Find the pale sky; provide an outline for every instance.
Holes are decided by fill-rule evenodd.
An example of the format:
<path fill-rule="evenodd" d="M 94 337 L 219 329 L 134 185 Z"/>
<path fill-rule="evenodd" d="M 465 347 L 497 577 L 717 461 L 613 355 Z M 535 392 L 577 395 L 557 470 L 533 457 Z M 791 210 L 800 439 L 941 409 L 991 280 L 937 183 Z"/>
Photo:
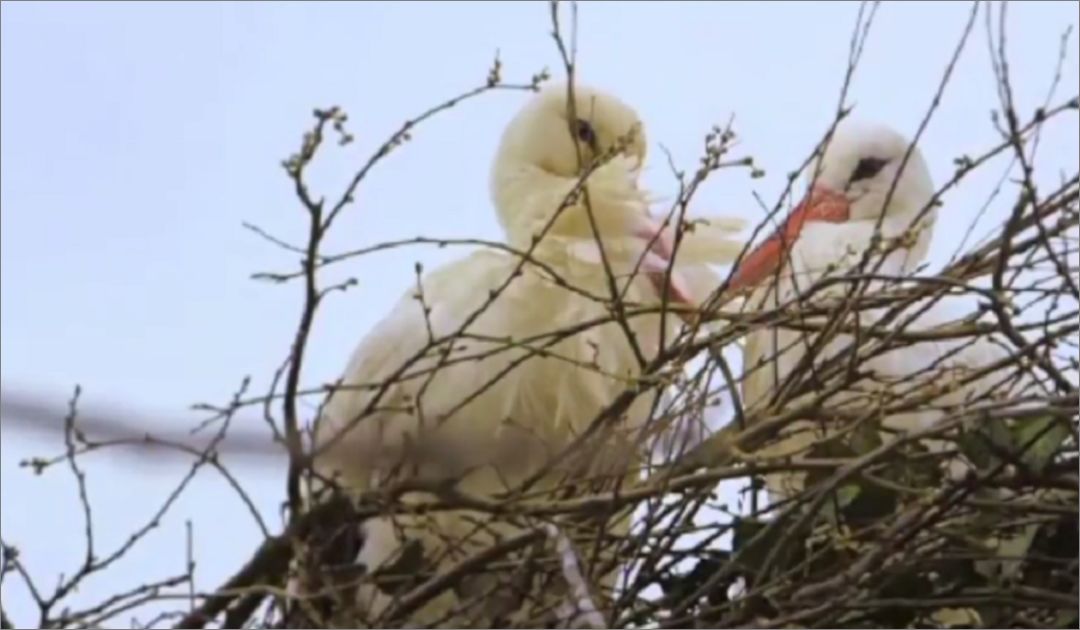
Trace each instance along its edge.
<path fill-rule="evenodd" d="M 546 2 L 484 3 L 2 3 L 2 108 L 0 212 L 0 355 L 4 390 L 33 391 L 60 400 L 81 383 L 85 405 L 121 405 L 180 428 L 198 419 L 186 409 L 195 402 L 224 403 L 246 374 L 260 392 L 287 351 L 300 309 L 301 285 L 275 286 L 248 279 L 252 272 L 294 270 L 298 258 L 263 241 L 240 226 L 251 221 L 290 241 L 302 243 L 306 221 L 279 163 L 297 148 L 313 108 L 337 104 L 348 110 L 356 144 L 324 154 L 314 181 L 332 196 L 370 151 L 406 118 L 481 82 L 497 49 L 508 81 L 523 81 L 546 65 L 559 77 Z M 833 118 L 858 3 L 584 3 L 580 7 L 579 80 L 610 90 L 638 109 L 648 127 L 652 167 L 646 181 L 659 195 L 675 194 L 660 144 L 688 171 L 695 166 L 706 130 L 734 115 L 741 142 L 736 154 L 751 153 L 768 176 L 752 181 L 744 170 L 719 173 L 700 195 L 698 212 L 761 218 L 753 190 L 772 203 Z M 464 104 L 416 130 L 413 141 L 374 172 L 329 241 L 330 252 L 416 235 L 500 238 L 488 197 L 487 174 L 498 135 L 527 94 L 504 91 Z M 885 122 L 910 135 L 922 118 L 967 18 L 967 3 L 885 3 L 880 9 L 851 92 L 857 116 Z M 221 479 L 206 471 L 139 552 L 74 598 L 78 603 L 184 569 L 184 519 L 193 520 L 199 589 L 210 590 L 239 567 L 259 542 L 252 520 Z M 82 555 L 81 525 L 74 485 L 63 467 L 37 478 L 16 464 L 21 458 L 56 452 L 63 444 L 28 438 L 3 425 L 0 527 L 5 541 L 18 546 L 38 582 L 51 586 L 57 573 L 73 571 Z M 430 267 L 463 251 L 409 248 L 353 261 L 327 277 L 357 276 L 360 286 L 330 301 L 321 313 L 306 362 L 309 385 L 335 379 L 360 338 L 412 282 L 414 260 Z M 953 174 L 953 157 L 987 148 L 996 141 L 989 110 L 998 106 L 981 17 L 938 112 L 920 145 L 938 183 Z M 153 512 L 187 466 L 105 455 L 87 461 L 101 549 L 110 550 Z M 1053 76 L 1061 32 L 1078 21 L 1076 3 L 1024 3 L 1009 7 L 1009 47 L 1020 114 L 1026 117 L 1041 105 Z M 935 261 L 947 258 L 982 202 L 1004 161 L 945 199 L 933 245 Z M 270 526 L 277 527 L 285 472 L 264 465 L 236 469 Z M 1075 173 L 1077 116 L 1054 125 L 1042 141 L 1041 159 Z M 8 614 L 19 624 L 35 623 L 35 612 L 14 580 L 1 592 Z M 1057 103 L 1078 93 L 1077 36 L 1069 41 Z M 985 231 L 1010 203 L 1006 195 L 990 209 Z"/>

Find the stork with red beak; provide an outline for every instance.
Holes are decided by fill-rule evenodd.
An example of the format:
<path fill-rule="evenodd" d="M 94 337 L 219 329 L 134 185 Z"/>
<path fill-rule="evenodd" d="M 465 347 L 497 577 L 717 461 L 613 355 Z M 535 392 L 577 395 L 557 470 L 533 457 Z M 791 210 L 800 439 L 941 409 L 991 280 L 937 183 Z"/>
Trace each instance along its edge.
<path fill-rule="evenodd" d="M 614 422 L 605 423 L 575 457 L 555 457 L 589 431 L 596 418 L 641 375 L 642 359 L 650 361 L 675 334 L 679 319 L 653 312 L 628 319 L 625 327 L 611 320 L 612 275 L 626 305 L 695 304 L 695 270 L 732 262 L 742 245 L 726 235 L 740 227 L 738 221 L 721 221 L 687 234 L 676 254 L 671 229 L 650 215 L 650 197 L 637 180 L 647 152 L 645 130 L 636 110 L 613 95 L 579 84 L 571 97 L 565 85 L 543 90 L 522 107 L 504 131 L 491 169 L 490 192 L 509 247 L 528 257 L 498 249 L 482 249 L 425 274 L 360 342 L 345 370 L 341 386 L 329 398 L 315 427 L 316 473 L 352 493 L 391 488 L 402 478 L 453 487 L 464 494 L 488 499 L 521 490 L 532 479 L 531 491 L 555 490 L 570 481 L 613 480 L 636 475 L 642 458 L 638 438 L 651 413 L 652 400 L 642 395 Z M 461 509 L 371 518 L 364 523 L 357 560 L 371 574 L 399 565 L 419 548 L 417 565 L 445 571 L 486 548 L 530 530 L 519 519 Z M 430 599 L 409 615 L 411 624 L 490 627 L 495 618 L 531 626 L 573 627 L 569 612 L 556 621 L 546 618 L 568 595 L 552 586 L 525 597 L 514 567 L 477 576 Z M 356 587 L 357 603 L 366 620 L 349 619 L 349 625 L 380 625 L 382 615 L 394 612 L 398 591 L 368 582 Z M 584 538 L 593 526 L 625 535 L 627 519 L 578 526 Z M 604 582 L 613 586 L 614 572 Z"/>
<path fill-rule="evenodd" d="M 888 127 L 851 122 L 838 126 L 831 141 L 811 174 L 812 188 L 777 231 L 745 257 L 736 270 L 730 285 L 732 290 L 763 286 L 769 278 L 778 278 L 780 294 L 795 295 L 795 284 L 807 286 L 821 277 L 826 270 L 842 263 L 844 255 L 855 249 L 865 250 L 876 232 L 884 239 L 908 234 L 914 237 L 909 247 L 900 248 L 896 256 L 887 261 L 885 269 L 895 272 L 911 271 L 924 257 L 928 249 L 936 210 L 928 207 L 934 191 L 928 168 L 919 150 L 914 148 L 904 164 L 909 144 L 905 138 Z"/>
<path fill-rule="evenodd" d="M 888 244 L 870 257 L 864 272 L 893 278 L 909 275 L 926 257 L 936 216 L 933 183 L 921 152 L 894 130 L 878 125 L 848 122 L 840 124 L 811 172 L 812 183 L 808 192 L 779 228 L 745 257 L 735 270 L 729 286 L 735 291 L 750 291 L 750 309 L 773 309 L 809 294 L 839 296 L 851 288 L 849 283 L 813 286 L 827 276 L 837 277 L 855 268 L 875 242 Z M 890 349 L 860 364 L 871 376 L 842 390 L 830 403 L 859 400 L 870 403 L 869 391 L 885 388 L 905 389 L 940 383 L 1001 358 L 1005 351 L 985 338 L 920 342 Z M 852 335 L 837 335 L 806 360 L 816 334 L 780 326 L 752 332 L 747 338 L 744 353 L 743 401 L 748 409 L 767 409 L 779 387 L 797 370 L 806 370 L 794 376 L 807 376 L 854 341 Z M 883 426 L 892 432 L 926 428 L 943 416 L 942 408 L 964 404 L 984 395 L 998 384 L 989 377 L 954 388 L 919 410 L 883 418 Z M 784 428 L 779 441 L 762 450 L 762 456 L 805 456 L 810 445 L 831 434 L 821 423 L 799 420 Z M 959 319 L 944 302 L 936 302 L 912 321 L 906 330 L 923 329 Z M 790 473 L 765 478 L 773 498 L 789 497 L 802 489 L 804 475 Z M 863 311 L 861 325 L 873 322 L 880 312 Z"/>

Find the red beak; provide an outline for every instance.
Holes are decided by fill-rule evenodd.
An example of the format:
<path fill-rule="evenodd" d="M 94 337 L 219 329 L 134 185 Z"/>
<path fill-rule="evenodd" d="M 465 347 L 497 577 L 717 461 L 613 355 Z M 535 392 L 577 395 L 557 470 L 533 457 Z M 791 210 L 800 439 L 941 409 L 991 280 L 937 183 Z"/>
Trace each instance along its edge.
<path fill-rule="evenodd" d="M 650 243 L 648 252 L 656 256 L 646 256 L 642 262 L 641 267 L 655 288 L 659 296 L 664 294 L 665 277 L 673 255 L 674 241 L 671 232 L 649 218 L 645 220 L 641 227 L 635 232 L 636 236 Z M 684 286 L 678 274 L 672 271 L 667 291 L 668 297 L 671 302 L 680 303 L 688 305 L 692 304 L 690 293 Z"/>
<path fill-rule="evenodd" d="M 822 221 L 834 223 L 846 222 L 850 217 L 850 203 L 845 196 L 828 188 L 815 186 L 810 192 L 795 208 L 784 223 L 767 239 L 746 255 L 735 271 L 729 286 L 729 291 L 736 291 L 757 285 L 770 276 L 774 276 L 786 260 L 788 252 L 799 236 L 805 223 L 809 221 Z"/>

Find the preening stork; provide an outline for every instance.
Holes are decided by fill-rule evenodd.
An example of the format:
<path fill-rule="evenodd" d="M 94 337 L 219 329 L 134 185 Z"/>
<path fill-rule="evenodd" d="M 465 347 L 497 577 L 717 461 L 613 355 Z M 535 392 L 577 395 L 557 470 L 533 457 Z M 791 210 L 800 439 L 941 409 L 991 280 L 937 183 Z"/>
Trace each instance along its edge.
<path fill-rule="evenodd" d="M 852 285 L 846 282 L 827 285 L 820 281 L 853 272 L 876 275 L 868 294 L 885 287 L 897 288 L 899 279 L 910 275 L 926 258 L 938 210 L 933 204 L 935 188 L 921 152 L 899 133 L 882 125 L 843 121 L 810 173 L 813 185 L 776 232 L 749 253 L 734 272 L 730 284 L 731 290 L 751 290 L 749 310 L 773 309 L 812 294 L 817 298 L 843 296 Z M 1009 355 L 989 337 L 930 340 L 902 344 L 875 355 L 867 353 L 878 341 L 841 333 L 807 356 L 817 335 L 811 331 L 779 326 L 755 331 L 745 340 L 743 395 L 745 406 L 764 410 L 771 405 L 783 406 L 796 382 L 802 383 L 804 392 L 824 389 L 827 377 L 821 376 L 831 357 L 859 342 L 868 358 L 859 364 L 865 375 L 844 386 L 829 402 L 867 410 L 882 399 L 878 394 L 887 389 L 892 395 L 936 386 L 941 394 L 916 410 L 887 416 L 881 424 L 890 431 L 908 431 L 929 427 L 948 412 L 1006 386 L 999 373 L 979 378 L 978 371 Z M 782 439 L 759 452 L 768 456 L 805 456 L 810 445 L 833 433 L 819 422 L 797 421 L 783 429 Z M 967 313 L 952 312 L 956 302 L 940 301 L 910 308 L 888 325 L 892 331 L 906 321 L 905 331 L 923 331 L 949 323 L 959 323 Z M 804 475 L 792 473 L 765 477 L 773 499 L 788 497 L 802 489 Z M 855 322 L 864 330 L 877 321 L 885 309 L 863 310 Z M 870 248 L 876 248 L 862 271 L 855 269 Z M 833 371 L 832 382 L 846 376 Z M 819 316 L 814 321 L 820 325 L 829 320 Z"/>
<path fill-rule="evenodd" d="M 688 235 L 669 280 L 664 276 L 672 257 L 672 232 L 649 215 L 649 197 L 637 182 L 646 153 L 646 135 L 636 111 L 613 96 L 578 85 L 571 109 L 566 85 L 543 90 L 525 105 L 505 130 L 491 172 L 491 194 L 510 249 L 531 252 L 528 260 L 507 251 L 485 248 L 424 275 L 418 290 L 409 291 L 360 343 L 317 422 L 315 473 L 354 493 L 390 487 L 402 479 L 451 485 L 462 494 L 489 499 L 512 492 L 554 460 L 641 374 L 642 365 L 660 350 L 661 318 L 654 308 L 662 302 L 691 303 L 701 298 L 687 274 L 699 265 L 731 263 L 742 245 L 725 236 L 739 224 L 723 222 Z M 412 553 L 411 569 L 443 570 L 536 525 L 488 513 L 463 509 L 372 518 L 364 523 L 357 560 L 369 574 L 401 562 Z M 557 583 L 533 588 L 533 597 L 522 598 L 510 583 L 514 570 L 476 573 L 409 612 L 409 624 L 450 626 L 549 620 L 564 591 Z M 548 491 L 574 483 L 578 489 L 607 487 L 633 473 L 643 457 L 637 433 L 650 415 L 651 397 L 639 396 L 617 420 L 592 433 L 589 446 L 547 468 L 529 491 Z M 369 625 L 395 608 L 399 591 L 365 582 L 355 593 Z M 628 317 L 627 327 L 611 320 L 612 275 L 629 311 L 634 305 L 654 307 L 651 315 Z M 626 517 L 575 525 L 574 538 L 589 540 L 589 527 L 626 531 Z M 663 338 L 673 339 L 679 319 L 668 313 Z M 404 500 L 431 498 L 419 491 Z"/>

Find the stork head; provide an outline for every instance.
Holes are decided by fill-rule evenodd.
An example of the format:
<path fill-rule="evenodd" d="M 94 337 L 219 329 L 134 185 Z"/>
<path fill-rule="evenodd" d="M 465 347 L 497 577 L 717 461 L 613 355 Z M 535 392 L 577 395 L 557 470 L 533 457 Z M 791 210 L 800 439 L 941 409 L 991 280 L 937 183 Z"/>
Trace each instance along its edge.
<path fill-rule="evenodd" d="M 573 107 L 569 99 L 565 83 L 546 87 L 520 110 L 504 131 L 495 161 L 495 179 L 510 169 L 524 166 L 532 167 L 551 175 L 565 178 L 578 177 L 591 162 L 618 145 L 623 146 L 623 152 L 640 165 L 646 156 L 646 143 L 642 124 L 635 110 L 614 96 L 585 85 L 575 85 Z"/>
<path fill-rule="evenodd" d="M 504 131 L 492 169 L 491 191 L 501 224 L 513 243 L 523 245 L 558 212 L 558 218 L 548 231 L 550 235 L 592 238 L 592 227 L 581 207 L 560 208 L 582 176 L 589 171 L 588 185 L 594 218 L 605 236 L 621 236 L 620 232 L 633 231 L 631 215 L 643 215 L 648 209 L 628 203 L 642 197 L 637 188 L 637 175 L 647 153 L 643 126 L 636 112 L 614 96 L 588 86 L 576 85 L 572 105 L 564 84 L 548 87 L 532 98 L 515 116 Z M 608 156 L 611 151 L 617 155 L 598 169 L 590 171 L 600 158 Z"/>
<path fill-rule="evenodd" d="M 774 274 L 807 222 L 822 222 L 843 223 L 857 221 L 876 222 L 883 214 L 886 219 L 914 218 L 932 201 L 934 190 L 928 168 L 919 150 L 914 148 L 905 163 L 904 159 L 910 145 L 909 141 L 891 128 L 882 125 L 856 122 L 845 122 L 838 126 L 831 141 L 810 172 L 812 187 L 776 232 L 747 255 L 737 269 L 729 287 L 733 290 L 756 285 Z M 918 238 L 923 239 L 928 232 L 924 230 Z M 932 221 L 933 215 L 928 213 L 927 218 Z"/>
<path fill-rule="evenodd" d="M 881 213 L 891 215 L 917 213 L 929 202 L 934 192 L 929 170 L 919 150 L 916 147 L 903 165 L 911 141 L 887 126 L 852 121 L 838 126 L 831 143 L 815 165 L 820 169 L 813 188 L 832 196 L 842 197 L 848 209 L 848 220 L 876 220 Z M 887 196 L 895 180 L 896 185 L 891 198 Z"/>
<path fill-rule="evenodd" d="M 647 154 L 645 130 L 636 111 L 617 97 L 592 87 L 576 84 L 572 101 L 565 84 L 557 84 L 541 91 L 517 113 L 503 133 L 492 169 L 491 191 L 500 221 L 512 245 L 528 248 L 531 238 L 545 226 L 547 235 L 595 242 L 595 234 L 636 244 L 624 249 L 623 257 L 642 260 L 640 269 L 657 283 L 670 262 L 673 238 L 669 232 L 649 217 L 647 196 L 638 186 L 638 174 Z M 585 174 L 591 214 L 582 202 L 562 206 Z M 669 290 L 674 301 L 687 301 L 675 277 Z M 558 212 L 558 217 L 547 228 L 547 223 Z"/>

